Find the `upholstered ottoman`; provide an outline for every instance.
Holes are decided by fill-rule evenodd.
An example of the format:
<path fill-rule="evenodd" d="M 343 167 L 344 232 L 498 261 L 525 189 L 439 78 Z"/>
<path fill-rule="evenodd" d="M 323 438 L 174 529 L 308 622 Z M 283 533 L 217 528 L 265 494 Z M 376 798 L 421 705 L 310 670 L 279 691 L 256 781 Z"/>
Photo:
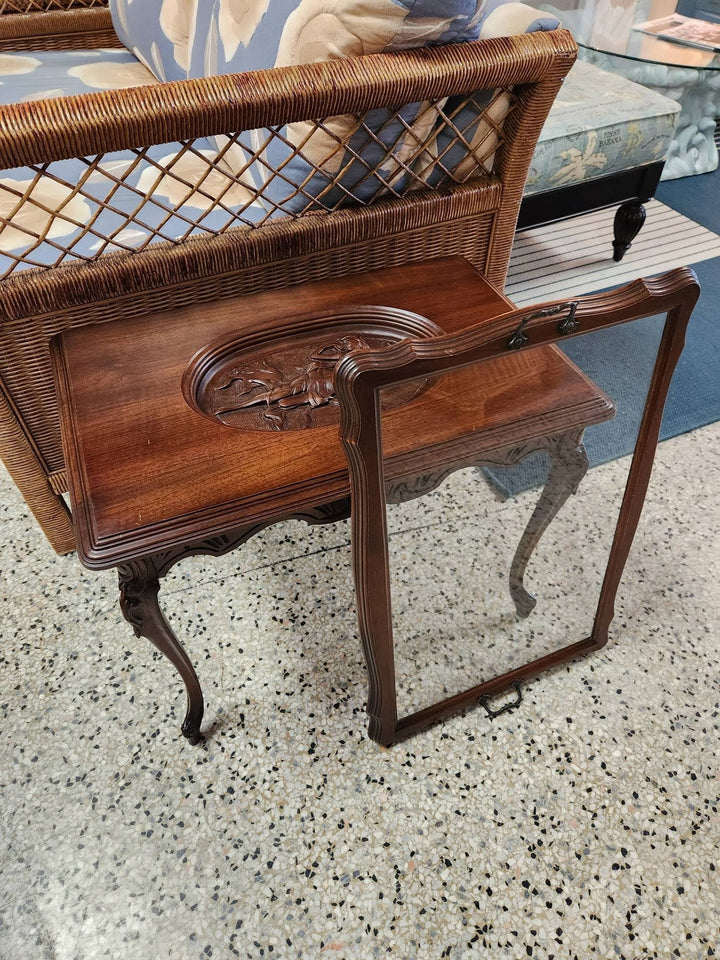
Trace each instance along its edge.
<path fill-rule="evenodd" d="M 651 198 L 659 181 L 667 151 L 680 110 L 678 103 L 638 84 L 578 60 L 565 79 L 540 136 L 527 179 L 519 226 L 529 227 L 621 202 L 615 220 L 614 259 L 620 261 L 645 220 L 643 203 Z"/>

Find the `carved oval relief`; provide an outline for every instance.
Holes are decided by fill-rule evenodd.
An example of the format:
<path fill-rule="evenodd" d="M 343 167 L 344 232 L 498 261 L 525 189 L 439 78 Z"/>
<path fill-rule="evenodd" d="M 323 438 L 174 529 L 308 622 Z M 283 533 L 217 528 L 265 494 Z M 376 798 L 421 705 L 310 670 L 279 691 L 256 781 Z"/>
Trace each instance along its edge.
<path fill-rule="evenodd" d="M 213 343 L 199 352 L 190 363 L 183 378 L 183 393 L 189 405 L 208 418 L 242 430 L 278 431 L 314 428 L 339 422 L 339 410 L 333 380 L 335 368 L 343 357 L 354 350 L 383 348 L 408 338 L 426 338 L 443 333 L 435 323 L 419 315 L 394 308 L 363 306 L 329 317 L 299 319 L 273 332 L 255 333 Z M 387 406 L 397 406 L 419 395 L 429 385 L 424 381 L 402 385 L 387 397 Z"/>

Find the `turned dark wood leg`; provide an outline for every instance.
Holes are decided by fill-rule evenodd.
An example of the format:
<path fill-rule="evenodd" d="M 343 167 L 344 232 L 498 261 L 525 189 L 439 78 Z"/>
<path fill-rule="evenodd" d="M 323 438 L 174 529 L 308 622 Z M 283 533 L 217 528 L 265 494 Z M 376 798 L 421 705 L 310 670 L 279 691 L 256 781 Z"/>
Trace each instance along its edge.
<path fill-rule="evenodd" d="M 543 534 L 571 494 L 575 493 L 588 468 L 588 460 L 585 448 L 581 441 L 582 435 L 581 431 L 553 438 L 547 448 L 551 461 L 550 471 L 544 488 L 533 513 L 523 533 L 512 562 L 509 577 L 509 589 L 519 617 L 527 617 L 536 605 L 536 598 L 525 589 L 523 581 L 527 565 Z"/>
<path fill-rule="evenodd" d="M 118 567 L 120 594 L 120 604 L 124 617 L 131 625 L 137 637 L 144 636 L 174 665 L 184 682 L 187 694 L 187 710 L 182 726 L 182 734 L 193 746 L 201 740 L 200 727 L 204 710 L 203 695 L 197 675 L 189 658 L 167 621 L 160 608 L 158 599 L 161 564 L 152 557 L 146 557 Z"/>
<path fill-rule="evenodd" d="M 617 262 L 621 261 L 645 222 L 646 212 L 643 203 L 638 200 L 629 200 L 622 204 L 616 212 L 614 222 L 613 259 Z"/>

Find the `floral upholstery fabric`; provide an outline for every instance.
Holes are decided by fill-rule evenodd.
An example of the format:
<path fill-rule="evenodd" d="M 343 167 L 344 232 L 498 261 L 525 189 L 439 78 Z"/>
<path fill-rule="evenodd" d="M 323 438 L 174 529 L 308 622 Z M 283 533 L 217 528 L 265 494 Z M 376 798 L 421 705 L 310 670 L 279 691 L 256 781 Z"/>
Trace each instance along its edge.
<path fill-rule="evenodd" d="M 681 106 L 664 96 L 614 74 L 609 73 L 582 61 L 577 61 L 566 78 L 541 133 L 526 183 L 525 195 L 540 193 L 605 176 L 663 159 L 668 148 Z"/>
<path fill-rule="evenodd" d="M 473 0 L 211 0 L 151 0 L 141 18 L 146 45 L 151 34 L 159 38 L 153 49 L 156 54 L 163 54 L 155 71 L 158 78 L 169 74 L 167 33 L 190 35 L 187 77 L 198 77 L 249 71 L 474 38 L 478 36 L 482 5 Z M 282 138 L 271 137 L 266 129 L 252 132 L 250 153 L 218 136 L 214 141 L 234 174 L 239 174 L 251 190 L 261 189 L 269 206 L 300 214 L 318 196 L 330 210 L 347 195 L 366 203 L 389 187 L 403 191 L 408 177 L 402 165 L 418 146 L 406 128 L 419 123 L 418 135 L 425 134 L 435 118 L 418 103 L 404 107 L 401 121 L 388 110 L 374 110 L 364 118 L 364 125 L 351 116 L 333 117 L 323 130 L 314 130 L 309 123 L 294 123 L 282 131 Z M 123 14 L 130 27 L 141 28 L 140 20 L 128 20 L 128 14 L 141 0 L 112 0 L 116 21 Z M 404 137 L 408 143 L 400 147 L 400 162 L 386 161 L 387 150 Z M 304 158 L 294 156 L 294 148 L 302 144 Z M 283 177 L 272 175 L 282 168 Z"/>
<path fill-rule="evenodd" d="M 129 51 L 114 49 L 103 50 L 8 53 L 0 52 L 0 104 L 11 104 L 110 89 L 116 89 L 157 83 L 155 77 Z"/>
<path fill-rule="evenodd" d="M 199 9 L 211 9 L 212 0 L 173 0 L 112 0 L 111 5 L 114 29 L 121 41 L 160 81 L 169 81 L 187 79 L 191 52 Z"/>
<path fill-rule="evenodd" d="M 185 70 L 184 75 L 194 77 L 265 69 L 275 66 L 357 55 L 430 44 L 454 42 L 477 37 L 485 3 L 474 0 L 110 0 L 115 27 L 126 46 L 140 54 L 161 79 L 177 77 L 177 66 Z"/>
<path fill-rule="evenodd" d="M 435 44 L 459 42 L 483 36 L 499 36 L 557 27 L 559 21 L 553 14 L 541 12 L 522 3 L 499 0 L 109 0 L 114 24 L 121 41 L 162 81 L 230 73 Z"/>

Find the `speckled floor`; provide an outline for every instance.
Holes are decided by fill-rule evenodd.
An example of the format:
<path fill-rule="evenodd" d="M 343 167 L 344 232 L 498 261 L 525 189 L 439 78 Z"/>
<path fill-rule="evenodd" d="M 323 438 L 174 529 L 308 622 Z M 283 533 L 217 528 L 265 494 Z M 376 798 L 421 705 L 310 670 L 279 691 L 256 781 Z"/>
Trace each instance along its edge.
<path fill-rule="evenodd" d="M 0 956 L 5 960 L 245 957 L 434 960 L 440 957 L 693 959 L 715 956 L 720 938 L 719 702 L 720 424 L 661 444 L 647 508 L 625 575 L 607 648 L 527 684 L 521 708 L 491 721 L 477 709 L 387 751 L 365 738 L 365 675 L 355 628 L 346 525 L 312 530 L 300 525 L 277 527 L 227 559 L 189 561 L 177 567 L 164 588 L 167 612 L 186 640 L 206 690 L 210 736 L 196 749 L 177 738 L 183 699 L 174 672 L 119 617 L 113 573 L 89 573 L 73 557 L 57 558 L 46 544 L 5 474 L 0 475 L 1 674 L 2 742 L 0 746 Z M 566 520 L 556 522 L 537 560 L 537 579 L 545 584 L 545 619 L 521 643 L 561 644 L 566 638 L 553 613 L 568 607 L 571 626 L 587 616 L 582 575 L 593 581 L 595 561 L 576 563 L 572 576 L 547 579 L 574 542 L 573 516 L 616 495 L 626 462 L 594 470 Z M 450 684 L 454 629 L 434 652 L 416 638 L 400 659 L 401 675 L 415 657 L 421 667 L 400 692 L 411 704 Z M 398 520 L 394 542 L 398 583 L 407 563 L 419 570 L 420 532 L 436 537 L 431 518 Z M 461 475 L 441 496 L 455 500 L 457 537 L 485 540 L 486 520 L 462 501 L 469 476 Z M 397 617 L 433 630 L 441 618 L 409 599 Z M 501 522 L 530 508 L 532 493 L 516 504 L 491 504 Z M 451 620 L 465 595 L 474 609 L 479 579 L 469 579 L 452 605 Z M 507 628 L 507 599 L 487 615 Z M 497 663 L 505 663 L 508 648 L 496 643 Z"/>

